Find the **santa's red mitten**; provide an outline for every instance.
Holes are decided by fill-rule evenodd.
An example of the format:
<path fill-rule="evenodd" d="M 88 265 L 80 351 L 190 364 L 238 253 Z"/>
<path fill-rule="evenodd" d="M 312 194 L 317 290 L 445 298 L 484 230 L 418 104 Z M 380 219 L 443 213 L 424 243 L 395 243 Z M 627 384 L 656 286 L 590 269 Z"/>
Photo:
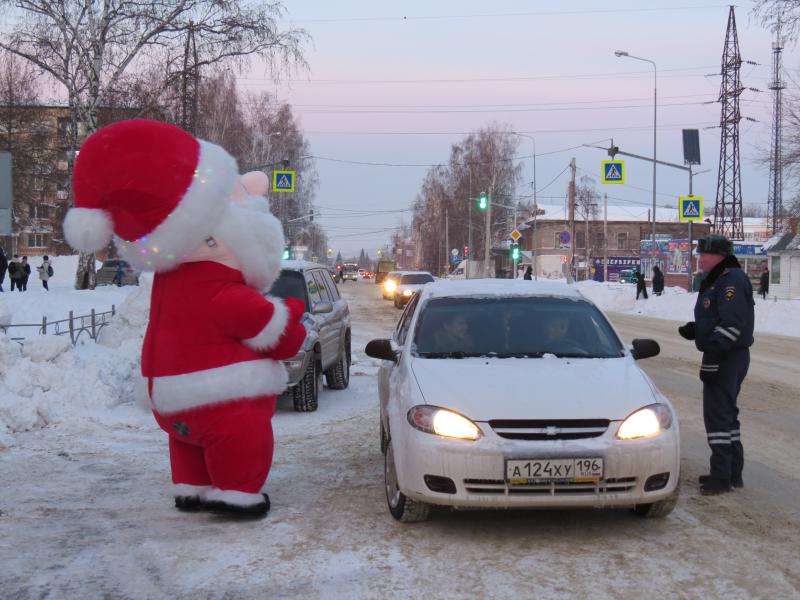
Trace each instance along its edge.
<path fill-rule="evenodd" d="M 302 346 L 305 340 L 307 332 L 305 326 L 301 323 L 290 323 L 287 326 L 280 338 L 277 345 L 267 353 L 267 357 L 277 360 L 286 360 L 295 356 Z"/>
<path fill-rule="evenodd" d="M 305 312 L 305 302 L 297 298 L 290 297 L 283 300 L 283 301 L 288 313 L 287 324 L 296 324 L 300 322 Z"/>

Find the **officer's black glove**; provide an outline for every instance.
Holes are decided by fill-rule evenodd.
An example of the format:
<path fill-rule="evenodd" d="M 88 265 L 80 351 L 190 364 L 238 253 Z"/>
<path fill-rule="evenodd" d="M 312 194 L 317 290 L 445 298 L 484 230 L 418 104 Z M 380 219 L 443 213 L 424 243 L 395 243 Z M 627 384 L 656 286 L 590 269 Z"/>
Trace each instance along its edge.
<path fill-rule="evenodd" d="M 702 382 L 709 383 L 713 382 L 718 378 L 720 366 L 720 361 L 718 356 L 709 352 L 704 352 L 700 369 L 700 378 Z"/>
<path fill-rule="evenodd" d="M 684 325 L 679 327 L 678 330 L 679 334 L 684 338 L 691 341 L 695 339 L 695 322 L 688 322 Z"/>

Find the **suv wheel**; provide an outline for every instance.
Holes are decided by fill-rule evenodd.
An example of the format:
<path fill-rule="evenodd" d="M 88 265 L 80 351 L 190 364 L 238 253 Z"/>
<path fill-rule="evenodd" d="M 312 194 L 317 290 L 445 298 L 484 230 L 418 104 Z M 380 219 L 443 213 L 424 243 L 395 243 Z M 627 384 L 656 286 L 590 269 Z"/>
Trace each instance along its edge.
<path fill-rule="evenodd" d="M 292 390 L 292 395 L 294 410 L 298 412 L 311 412 L 316 411 L 318 407 L 319 377 L 318 364 L 315 356 L 308 365 L 303 377 L 297 385 Z"/>
<path fill-rule="evenodd" d="M 325 373 L 326 381 L 328 388 L 339 390 L 345 389 L 349 386 L 350 374 L 351 353 L 350 346 L 350 340 L 348 336 L 345 342 L 345 344 L 340 353 L 340 357 L 336 364 Z"/>

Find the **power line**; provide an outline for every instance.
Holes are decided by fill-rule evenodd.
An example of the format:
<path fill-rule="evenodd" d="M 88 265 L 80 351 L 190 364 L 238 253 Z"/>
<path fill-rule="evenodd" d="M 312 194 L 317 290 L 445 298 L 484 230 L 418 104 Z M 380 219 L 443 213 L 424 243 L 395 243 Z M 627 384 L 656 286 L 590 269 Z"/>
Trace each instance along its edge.
<path fill-rule="evenodd" d="M 708 5 L 670 6 L 657 7 L 614 9 L 592 9 L 548 11 L 534 11 L 499 13 L 485 13 L 434 15 L 398 15 L 376 16 L 342 17 L 303 19 L 292 19 L 287 22 L 296 24 L 307 23 L 371 22 L 390 21 L 404 22 L 413 21 L 456 20 L 498 18 L 509 18 L 582 15 L 603 14 L 669 12 L 688 10 L 702 10 L 728 7 L 728 5 L 718 4 Z"/>

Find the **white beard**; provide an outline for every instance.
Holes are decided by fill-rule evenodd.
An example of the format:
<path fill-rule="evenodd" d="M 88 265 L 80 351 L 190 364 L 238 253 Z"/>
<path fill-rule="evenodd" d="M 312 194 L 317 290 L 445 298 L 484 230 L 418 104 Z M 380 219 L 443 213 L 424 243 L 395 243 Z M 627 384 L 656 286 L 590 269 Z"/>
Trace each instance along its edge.
<path fill-rule="evenodd" d="M 268 291 L 280 273 L 281 261 L 285 243 L 281 223 L 271 214 L 266 197 L 252 196 L 239 203 L 233 203 L 229 205 L 222 219 L 213 229 L 212 236 L 229 247 L 241 265 L 241 270 L 248 285 L 262 292 Z"/>

